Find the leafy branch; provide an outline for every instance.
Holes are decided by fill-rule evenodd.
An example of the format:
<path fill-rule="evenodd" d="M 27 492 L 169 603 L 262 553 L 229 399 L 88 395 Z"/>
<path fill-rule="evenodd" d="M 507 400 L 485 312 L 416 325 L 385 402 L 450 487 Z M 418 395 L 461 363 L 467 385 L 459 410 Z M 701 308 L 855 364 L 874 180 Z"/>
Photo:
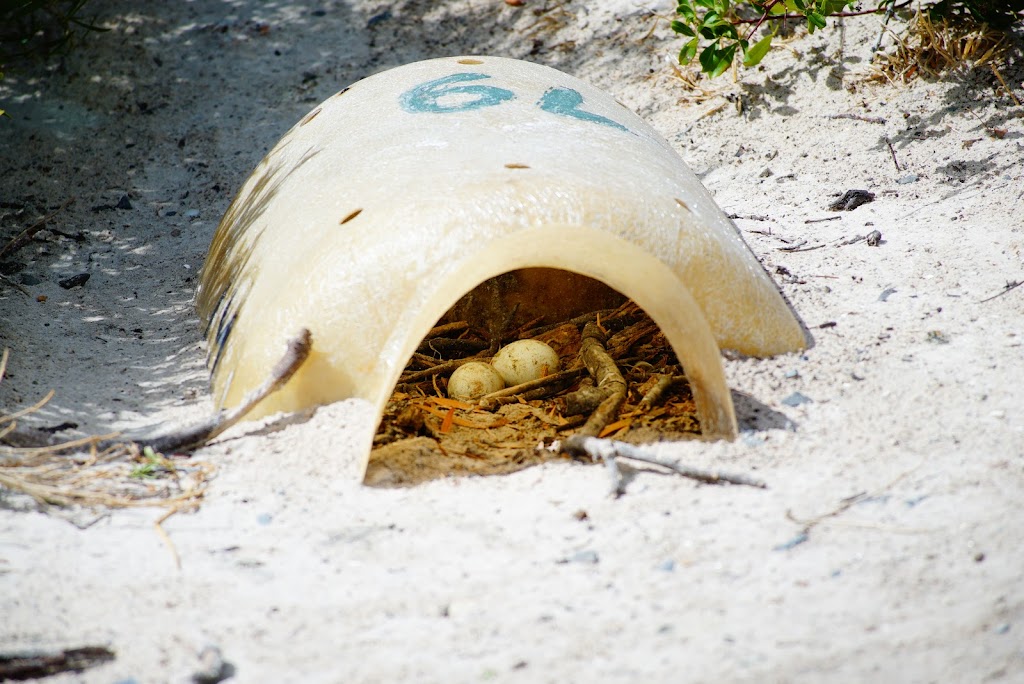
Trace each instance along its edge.
<path fill-rule="evenodd" d="M 678 55 L 680 64 L 687 64 L 698 58 L 703 72 L 714 78 L 729 69 L 738 55 L 742 55 L 742 65 L 749 67 L 758 65 L 768 52 L 782 20 L 805 20 L 809 33 L 825 28 L 828 17 L 847 17 L 886 12 L 890 17 L 894 11 L 910 4 L 910 0 L 873 0 L 874 8 L 861 10 L 856 0 L 678 0 L 677 18 L 671 25 L 673 30 L 687 39 Z M 1024 0 L 934 0 L 925 3 L 928 16 L 946 18 L 960 23 L 990 25 L 998 29 L 1005 29 L 1024 20 Z M 753 37 L 762 29 L 767 29 L 758 40 Z"/>
<path fill-rule="evenodd" d="M 686 65 L 699 55 L 702 71 L 713 78 L 728 70 L 739 51 L 742 55 L 742 64 L 748 67 L 757 65 L 769 51 L 777 29 L 772 20 L 800 17 L 806 20 L 809 33 L 826 26 L 826 18 L 842 13 L 846 8 L 855 4 L 856 0 L 756 0 L 746 3 L 729 0 L 680 0 L 676 12 L 679 18 L 672 22 L 672 29 L 688 39 L 679 53 L 679 62 Z M 741 5 L 747 5 L 758 13 L 755 18 L 741 16 Z M 751 45 L 754 34 L 766 24 L 771 30 Z M 738 27 L 751 23 L 755 25 L 742 36 Z"/>

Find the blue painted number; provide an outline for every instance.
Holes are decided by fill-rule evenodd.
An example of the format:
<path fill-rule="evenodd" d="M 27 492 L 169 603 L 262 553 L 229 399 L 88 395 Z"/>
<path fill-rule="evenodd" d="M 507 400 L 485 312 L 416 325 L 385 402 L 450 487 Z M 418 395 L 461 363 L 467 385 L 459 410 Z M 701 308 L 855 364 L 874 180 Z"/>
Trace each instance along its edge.
<path fill-rule="evenodd" d="M 494 86 L 480 84 L 468 85 L 457 85 L 466 82 L 492 78 L 488 75 L 479 73 L 458 73 L 424 83 L 402 94 L 400 100 L 401 108 L 410 113 L 445 113 L 469 111 L 498 105 L 516 98 L 512 91 Z M 537 104 L 541 111 L 630 132 L 625 126 L 609 118 L 581 109 L 584 99 L 578 91 L 563 87 L 552 87 L 545 92 Z"/>
<path fill-rule="evenodd" d="M 538 103 L 541 110 L 555 114 L 612 127 L 628 132 L 626 127 L 606 117 L 579 109 L 584 99 L 578 91 L 567 88 L 555 87 L 546 91 Z"/>
<path fill-rule="evenodd" d="M 403 110 L 412 113 L 444 113 L 468 111 L 496 105 L 515 98 L 515 94 L 508 90 L 492 86 L 482 85 L 453 85 L 459 83 L 491 78 L 487 75 L 478 73 L 458 73 L 422 84 L 402 94 L 400 101 Z M 442 98 L 450 99 L 447 103 L 440 102 Z M 469 96 L 473 99 L 465 99 L 461 96 Z"/>

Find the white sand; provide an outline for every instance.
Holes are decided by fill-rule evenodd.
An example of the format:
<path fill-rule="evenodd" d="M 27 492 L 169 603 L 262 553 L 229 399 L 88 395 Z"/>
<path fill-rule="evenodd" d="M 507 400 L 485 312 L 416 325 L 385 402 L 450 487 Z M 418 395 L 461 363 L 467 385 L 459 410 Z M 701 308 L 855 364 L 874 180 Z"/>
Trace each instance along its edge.
<path fill-rule="evenodd" d="M 353 427 L 372 419 L 364 405 L 348 401 L 284 429 L 228 438 L 197 454 L 219 468 L 201 511 L 165 522 L 182 568 L 152 526 L 160 510 L 116 511 L 83 531 L 61 518 L 23 510 L 23 497 L 0 498 L 0 652 L 106 644 L 118 653 L 115 662 L 51 682 L 187 682 L 205 645 L 217 645 L 241 682 L 680 682 L 1024 681 L 1024 518 L 1019 511 L 1024 479 L 1024 287 L 981 303 L 1024 274 L 1024 125 L 988 70 L 896 87 L 862 81 L 880 20 L 869 17 L 792 42 L 734 84 L 726 76 L 709 87 L 720 94 L 698 103 L 668 65 L 681 43 L 641 5 L 622 0 L 587 9 L 574 2 L 541 16 L 497 2 L 321 2 L 144 3 L 111 0 L 94 6 L 112 32 L 92 37 L 57 69 L 21 70 L 0 81 L 0 98 L 14 119 L 0 123 L 0 214 L 7 235 L 73 196 L 77 201 L 50 224 L 82 242 L 50 233 L 16 255 L 39 284 L 0 288 L 0 338 L 13 354 L 0 405 L 13 411 L 56 387 L 59 395 L 37 416 L 43 425 L 69 420 L 94 433 L 163 420 L 179 424 L 210 412 L 201 331 L 190 301 L 212 232 L 239 185 L 271 145 L 308 110 L 341 87 L 381 69 L 428 57 L 474 53 L 530 58 L 591 81 L 639 112 L 671 141 L 728 212 L 765 220 L 736 219 L 746 239 L 780 285 L 812 332 L 816 345 L 802 356 L 725 362 L 744 433 L 735 444 L 668 444 L 659 448 L 692 464 L 757 473 L 770 489 L 707 486 L 650 472 L 637 472 L 621 500 L 610 500 L 602 467 L 555 463 L 503 477 L 440 480 L 402 491 L 367 489 L 351 479 Z M 846 214 L 826 211 L 839 192 L 870 189 L 877 200 Z M 794 520 L 825 515 L 863 491 L 869 496 L 813 527 L 806 542 L 783 549 L 803 528 Z M 1001 70 L 1021 98 L 1024 75 L 1019 57 Z M 62 290 L 56 281 L 84 271 L 93 275 L 83 288 Z M 880 246 L 839 243 L 872 230 L 884 236 Z M 129 195 L 132 210 L 92 209 Z M 795 408 L 781 402 L 796 391 L 813 400 Z M 788 253 L 777 249 L 801 240 L 817 250 Z M 884 119 L 884 123 L 829 117 L 848 114 Z"/>

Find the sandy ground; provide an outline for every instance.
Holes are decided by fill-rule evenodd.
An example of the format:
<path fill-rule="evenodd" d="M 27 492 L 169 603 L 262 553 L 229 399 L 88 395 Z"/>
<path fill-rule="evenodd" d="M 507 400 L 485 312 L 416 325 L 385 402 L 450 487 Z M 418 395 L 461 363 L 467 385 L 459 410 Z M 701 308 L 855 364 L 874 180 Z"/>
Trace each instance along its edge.
<path fill-rule="evenodd" d="M 201 509 L 163 523 L 181 564 L 153 528 L 159 509 L 47 516 L 22 498 L 0 492 L 0 652 L 106 645 L 117 653 L 114 662 L 54 682 L 182 682 L 201 669 L 201 650 L 215 645 L 238 681 L 918 682 L 1024 681 L 1024 520 L 1019 511 L 1024 482 L 1024 287 L 983 302 L 1024 276 L 1024 111 L 1002 92 L 988 69 L 897 87 L 863 80 L 880 20 L 864 17 L 775 49 L 760 68 L 708 85 L 708 98 L 686 88 L 669 64 L 680 43 L 648 6 L 633 2 L 514 8 L 499 2 L 372 1 L 144 3 L 98 0 L 89 5 L 110 28 L 57 65 L 21 68 L 0 81 L 0 97 L 13 118 L 0 123 L 0 227 L 8 236 L 75 197 L 17 259 L 23 267 L 0 286 L 0 338 L 13 352 L 0 403 L 8 411 L 59 390 L 36 423 L 76 422 L 80 431 L 100 432 L 164 421 L 179 425 L 210 411 L 201 331 L 192 306 L 197 274 L 216 224 L 242 181 L 273 143 L 308 110 L 344 85 L 389 67 L 428 57 L 474 53 L 526 58 L 562 69 L 608 90 L 662 131 L 715 195 L 811 330 L 816 344 L 803 355 L 725 362 L 743 432 L 735 444 L 667 443 L 658 449 L 695 465 L 753 472 L 769 482 L 768 490 L 707 486 L 647 471 L 634 472 L 623 499 L 610 500 L 602 467 L 557 462 L 501 477 L 437 480 L 409 489 L 368 489 L 353 479 L 353 434 L 372 417 L 354 400 L 321 411 L 308 421 L 231 435 L 196 455 L 219 469 Z M 854 187 L 873 191 L 876 201 L 840 215 L 826 209 L 839 194 Z M 1018 56 L 1002 64 L 1001 74 L 1024 99 L 1024 66 Z M 83 272 L 92 276 L 84 286 L 65 291 L 57 281 Z M 879 230 L 880 245 L 844 241 Z M 804 539 L 800 521 L 822 517 Z M 804 239 L 809 251 L 779 251 Z"/>

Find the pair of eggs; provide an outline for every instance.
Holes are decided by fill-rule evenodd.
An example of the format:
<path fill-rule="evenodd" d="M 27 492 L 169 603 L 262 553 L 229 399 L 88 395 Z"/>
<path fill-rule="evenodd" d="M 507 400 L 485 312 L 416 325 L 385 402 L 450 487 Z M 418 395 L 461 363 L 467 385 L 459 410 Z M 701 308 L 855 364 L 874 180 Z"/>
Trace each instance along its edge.
<path fill-rule="evenodd" d="M 490 363 L 476 361 L 467 363 L 457 368 L 449 379 L 448 388 L 449 397 L 461 401 L 472 401 L 509 386 L 513 386 L 532 381 L 553 373 L 559 369 L 559 358 L 556 352 L 546 343 L 536 340 L 528 339 L 510 343 L 498 351 Z"/>

